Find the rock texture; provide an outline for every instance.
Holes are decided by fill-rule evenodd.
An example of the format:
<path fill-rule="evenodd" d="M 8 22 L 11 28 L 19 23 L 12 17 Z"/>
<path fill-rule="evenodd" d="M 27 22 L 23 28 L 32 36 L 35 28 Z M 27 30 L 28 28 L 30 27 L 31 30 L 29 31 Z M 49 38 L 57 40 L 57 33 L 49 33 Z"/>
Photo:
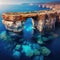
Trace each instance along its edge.
<path fill-rule="evenodd" d="M 52 10 L 36 11 L 36 12 L 23 12 L 23 13 L 20 13 L 20 12 L 15 12 L 15 13 L 9 12 L 9 13 L 4 13 L 2 15 L 3 20 L 2 21 L 4 25 L 6 26 L 7 30 L 9 30 L 9 31 L 13 31 L 13 32 L 21 32 L 23 30 L 24 23 L 26 21 L 27 18 L 32 18 L 32 22 L 34 27 L 36 27 L 39 30 L 39 32 L 41 32 L 44 31 L 44 29 L 50 30 L 49 29 L 55 28 L 55 24 L 57 20 L 58 20 L 58 22 L 60 22 L 60 11 L 58 6 L 58 9 L 56 7 L 58 4 L 56 6 L 53 4 L 52 6 L 51 4 L 42 4 L 42 6 L 46 6 L 48 8 L 49 5 L 49 8 L 54 6 L 54 9 L 52 8 Z M 60 6 L 60 5 L 59 5 Z M 57 18 L 58 18 L 58 19 Z"/>

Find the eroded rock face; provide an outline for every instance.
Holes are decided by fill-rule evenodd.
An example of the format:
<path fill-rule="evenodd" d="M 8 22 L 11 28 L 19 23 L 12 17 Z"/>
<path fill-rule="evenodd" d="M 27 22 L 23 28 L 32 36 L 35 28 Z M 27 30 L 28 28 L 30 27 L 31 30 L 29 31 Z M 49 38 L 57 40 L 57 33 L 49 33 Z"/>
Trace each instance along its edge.
<path fill-rule="evenodd" d="M 43 28 L 50 29 L 55 28 L 56 19 L 57 15 L 60 20 L 60 15 L 58 11 L 59 10 L 50 10 L 48 11 L 44 10 L 46 11 L 33 12 L 26 13 L 28 12 L 22 13 L 17 13 L 19 12 L 15 13 L 4 13 L 2 16 L 3 20 L 2 21 L 4 25 L 5 25 L 7 30 L 15 32 L 21 32 L 23 30 L 24 22 L 25 22 L 27 18 L 32 18 L 32 20 L 33 26 L 34 26 L 41 32 L 45 29 Z"/>
<path fill-rule="evenodd" d="M 7 30 L 15 32 L 21 32 L 23 30 L 23 26 L 21 21 L 16 21 L 15 23 L 11 21 L 7 21 L 3 20 L 2 21 L 5 26 Z"/>
<path fill-rule="evenodd" d="M 42 32 L 44 27 L 45 27 L 45 24 L 46 14 L 41 14 L 43 15 L 39 15 L 38 18 L 38 22 L 37 29 L 41 32 Z"/>
<path fill-rule="evenodd" d="M 43 14 L 39 16 L 38 17 L 38 22 L 37 29 L 41 32 L 42 32 L 46 29 L 47 30 L 55 29 L 56 17 L 56 13 L 46 13 L 48 14 Z"/>
<path fill-rule="evenodd" d="M 56 18 L 56 13 L 49 13 L 47 19 L 46 20 L 46 24 L 47 28 L 52 29 L 53 28 L 54 29 L 55 28 Z"/>

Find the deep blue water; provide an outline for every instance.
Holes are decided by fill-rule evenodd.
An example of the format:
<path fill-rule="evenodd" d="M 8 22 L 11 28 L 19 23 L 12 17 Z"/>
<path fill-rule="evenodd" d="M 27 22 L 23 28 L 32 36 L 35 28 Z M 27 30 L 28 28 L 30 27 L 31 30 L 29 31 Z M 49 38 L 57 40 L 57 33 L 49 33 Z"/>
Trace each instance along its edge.
<path fill-rule="evenodd" d="M 28 4 L 23 4 L 23 5 L 0 5 L 0 33 L 3 32 L 3 30 L 5 30 L 5 28 L 4 25 L 2 24 L 2 13 L 4 13 L 4 12 L 26 12 L 26 11 L 39 11 L 39 10 L 46 10 L 47 8 L 41 8 L 38 5 L 32 5 L 32 6 L 29 5 Z M 59 33 L 60 29 L 57 30 L 56 33 L 59 35 L 59 37 L 50 42 L 47 42 L 46 46 L 52 51 L 52 54 L 47 57 L 45 57 L 45 60 L 60 60 L 60 33 Z M 10 54 L 10 51 L 4 49 L 5 45 L 4 42 L 2 42 L 2 40 L 0 41 L 0 60 L 4 60 L 5 59 L 5 60 L 11 60 L 12 58 Z M 24 35 L 26 37 L 27 34 L 28 34 L 28 32 L 30 32 L 30 36 L 32 34 L 31 32 L 32 32 L 32 29 L 30 28 L 30 30 L 27 29 L 27 30 L 26 29 L 24 29 L 24 32 L 26 35 Z M 31 28 L 32 24 L 31 24 L 31 21 L 29 19 L 27 21 L 25 24 L 26 27 L 28 27 L 28 24 Z M 27 30 L 29 31 L 27 32 Z M 28 38 L 26 38 L 28 40 Z M 26 34 L 27 33 L 27 34 Z M 29 37 L 30 38 L 30 37 Z"/>

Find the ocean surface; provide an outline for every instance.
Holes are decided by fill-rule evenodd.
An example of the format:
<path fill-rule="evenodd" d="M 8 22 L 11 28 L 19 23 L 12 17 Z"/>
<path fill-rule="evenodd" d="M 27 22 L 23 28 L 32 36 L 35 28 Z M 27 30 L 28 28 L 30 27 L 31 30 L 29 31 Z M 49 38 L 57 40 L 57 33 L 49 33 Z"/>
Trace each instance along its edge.
<path fill-rule="evenodd" d="M 4 12 L 29 12 L 29 11 L 49 10 L 49 8 L 42 8 L 42 7 L 39 7 L 39 5 L 38 4 L 36 5 L 36 4 L 30 5 L 30 4 L 22 4 L 22 5 L 0 5 L 0 34 L 1 32 L 5 31 L 5 28 L 4 25 L 2 24 L 2 21 L 3 19 L 2 19 L 2 13 L 4 13 Z M 57 33 L 59 36 L 58 38 L 53 39 L 53 40 L 49 41 L 44 45 L 47 47 L 53 52 L 48 57 L 45 57 L 45 60 L 60 60 L 60 32 L 59 31 L 60 31 L 60 28 L 57 28 L 57 31 L 54 32 Z M 5 47 L 5 45 L 4 42 L 2 42 L 2 40 L 0 40 L 0 60 L 13 60 L 12 56 L 10 55 L 10 51 L 6 50 L 4 47 Z M 26 27 L 28 27 L 29 24 L 29 27 L 32 27 L 31 19 L 30 20 L 28 19 L 25 24 Z M 29 33 L 30 35 L 28 36 L 29 38 L 31 38 L 32 34 L 31 32 L 34 30 L 32 28 L 29 28 L 30 30 L 29 30 Z M 24 35 L 26 37 L 28 33 L 26 32 L 28 30 L 24 29 L 24 34 L 26 34 Z M 27 40 L 28 38 L 26 38 Z M 29 36 L 30 36 L 30 37 Z"/>

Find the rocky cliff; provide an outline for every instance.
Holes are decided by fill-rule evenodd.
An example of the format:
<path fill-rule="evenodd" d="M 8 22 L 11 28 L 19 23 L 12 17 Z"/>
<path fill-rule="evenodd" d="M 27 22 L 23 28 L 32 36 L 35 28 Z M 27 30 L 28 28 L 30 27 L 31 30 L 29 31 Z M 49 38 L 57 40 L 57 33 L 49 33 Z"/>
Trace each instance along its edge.
<path fill-rule="evenodd" d="M 25 12 L 21 13 L 19 12 L 11 13 L 13 12 L 3 13 L 2 16 L 3 20 L 2 21 L 6 28 L 7 29 L 10 31 L 17 32 L 21 32 L 23 30 L 24 22 L 25 22 L 27 18 L 32 18 L 32 22 L 34 26 L 35 27 L 41 32 L 45 30 L 43 29 L 48 29 L 48 30 L 56 27 L 55 26 L 56 21 L 60 22 L 60 10 L 58 9 L 52 10 L 54 9 L 51 10 L 38 11 L 34 12 Z M 52 6 L 52 5 L 47 4 L 47 5 Z M 57 18 L 58 18 L 58 19 L 57 20 Z"/>

